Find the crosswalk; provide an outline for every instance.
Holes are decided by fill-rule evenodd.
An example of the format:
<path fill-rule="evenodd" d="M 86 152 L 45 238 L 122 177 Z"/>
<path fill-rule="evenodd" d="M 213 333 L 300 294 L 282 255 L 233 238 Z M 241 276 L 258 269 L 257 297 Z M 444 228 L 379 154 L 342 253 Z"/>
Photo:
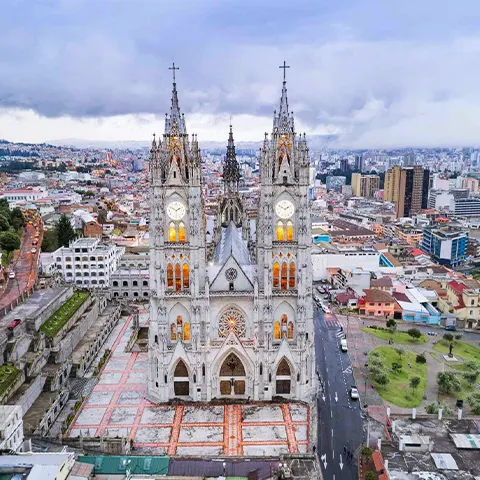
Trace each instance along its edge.
<path fill-rule="evenodd" d="M 332 318 L 330 319 L 326 319 L 324 320 L 326 325 L 331 328 L 339 328 L 342 326 L 340 322 L 336 318 Z"/>

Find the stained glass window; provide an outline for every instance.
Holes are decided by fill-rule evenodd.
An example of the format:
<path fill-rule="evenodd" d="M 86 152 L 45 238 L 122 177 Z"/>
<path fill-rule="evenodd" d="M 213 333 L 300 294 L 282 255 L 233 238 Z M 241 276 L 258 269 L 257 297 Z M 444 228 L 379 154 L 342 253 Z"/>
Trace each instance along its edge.
<path fill-rule="evenodd" d="M 245 319 L 242 313 L 237 308 L 232 306 L 226 309 L 223 313 L 220 318 L 219 325 L 219 337 L 226 337 L 230 332 L 234 332 L 238 337 L 245 337 L 246 333 L 246 326 Z"/>

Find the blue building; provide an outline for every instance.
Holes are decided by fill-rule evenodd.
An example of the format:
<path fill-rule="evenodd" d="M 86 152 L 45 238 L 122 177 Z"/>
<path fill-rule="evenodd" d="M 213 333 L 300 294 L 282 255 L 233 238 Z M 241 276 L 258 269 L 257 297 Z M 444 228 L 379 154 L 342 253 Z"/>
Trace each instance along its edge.
<path fill-rule="evenodd" d="M 421 246 L 422 250 L 431 256 L 437 262 L 442 265 L 446 265 L 452 267 L 456 267 L 463 264 L 467 254 L 468 232 L 450 229 L 449 227 L 440 228 L 431 226 L 424 228 Z"/>

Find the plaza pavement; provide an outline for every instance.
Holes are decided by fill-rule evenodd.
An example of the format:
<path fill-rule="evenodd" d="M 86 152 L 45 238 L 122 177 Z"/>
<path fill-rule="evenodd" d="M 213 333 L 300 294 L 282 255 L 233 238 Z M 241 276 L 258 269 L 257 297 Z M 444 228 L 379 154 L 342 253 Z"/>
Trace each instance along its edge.
<path fill-rule="evenodd" d="M 220 404 L 187 404 L 181 405 L 155 404 L 146 399 L 148 359 L 147 352 L 124 352 L 131 334 L 132 317 L 123 317 L 113 333 L 116 337 L 111 346 L 112 354 L 98 377 L 97 383 L 77 414 L 67 433 L 70 437 L 116 436 L 127 437 L 132 440 L 135 450 L 157 455 L 191 455 L 266 456 L 284 453 L 310 453 L 310 410 L 304 403 L 275 404 L 271 403 L 255 403 L 226 405 Z M 140 324 L 147 325 L 148 313 L 145 309 L 140 316 Z"/>

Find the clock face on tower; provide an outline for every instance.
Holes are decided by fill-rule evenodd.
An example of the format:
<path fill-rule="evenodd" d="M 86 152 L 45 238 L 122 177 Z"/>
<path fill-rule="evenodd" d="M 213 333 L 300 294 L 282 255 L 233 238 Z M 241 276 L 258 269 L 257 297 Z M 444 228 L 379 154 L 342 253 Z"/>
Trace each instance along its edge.
<path fill-rule="evenodd" d="M 169 217 L 173 220 L 179 220 L 183 218 L 186 212 L 186 208 L 184 204 L 182 202 L 178 201 L 173 201 L 168 204 L 167 209 L 167 213 Z"/>
<path fill-rule="evenodd" d="M 287 200 L 281 200 L 276 204 L 275 209 L 277 216 L 283 219 L 287 219 L 291 217 L 294 213 L 295 209 L 293 204 L 291 201 Z"/>

